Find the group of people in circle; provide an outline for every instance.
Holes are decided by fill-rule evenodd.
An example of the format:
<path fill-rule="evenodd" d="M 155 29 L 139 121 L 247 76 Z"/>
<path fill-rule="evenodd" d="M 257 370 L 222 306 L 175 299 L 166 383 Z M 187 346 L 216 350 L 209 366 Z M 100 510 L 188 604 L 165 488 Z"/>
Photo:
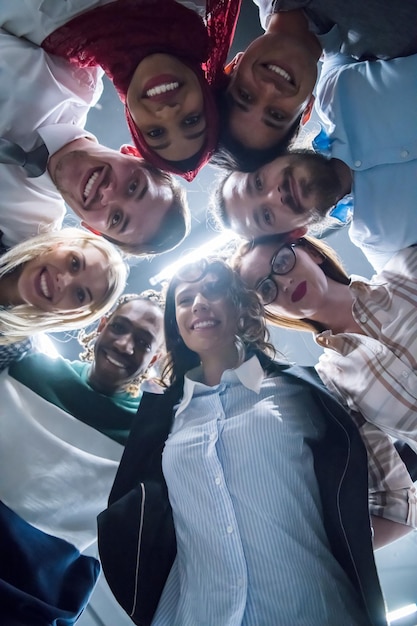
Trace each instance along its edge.
<path fill-rule="evenodd" d="M 241 0 L 15 0 L 0 9 L 0 187 L 0 357 L 2 397 L 0 449 L 6 470 L 0 480 L 0 611 L 9 625 L 75 624 L 85 607 L 100 571 L 99 559 L 82 553 L 98 536 L 101 566 L 117 600 L 136 624 L 192 626 L 386 624 L 385 607 L 372 551 L 416 528 L 417 424 L 417 227 L 412 206 L 416 195 L 417 3 L 409 0 L 394 8 L 389 1 L 346 3 L 322 0 L 254 0 L 265 32 L 232 59 L 228 58 L 241 8 Z M 232 230 L 236 235 L 235 251 L 180 267 L 162 293 L 125 294 L 130 258 L 161 254 L 178 246 L 191 231 L 186 188 L 204 166 L 217 171 L 209 212 L 219 228 Z M 102 145 L 85 127 L 88 112 L 100 99 L 106 74 L 122 102 L 131 143 L 116 150 Z M 288 363 L 269 338 L 268 324 L 312 333 L 323 352 L 314 371 Z M 337 254 L 322 238 L 348 212 L 349 237 L 376 271 L 372 278 L 349 276 Z M 38 333 L 80 330 L 81 361 L 51 360 L 36 349 Z M 302 143 L 312 115 L 317 133 L 307 149 Z M 79 227 L 61 227 L 68 208 L 80 219 Z"/>

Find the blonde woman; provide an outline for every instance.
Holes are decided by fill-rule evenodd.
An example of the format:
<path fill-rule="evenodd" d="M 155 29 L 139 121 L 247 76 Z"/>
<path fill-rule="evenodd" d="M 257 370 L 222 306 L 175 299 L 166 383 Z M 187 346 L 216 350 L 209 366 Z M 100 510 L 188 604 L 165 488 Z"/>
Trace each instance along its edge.
<path fill-rule="evenodd" d="M 18 343 L 39 332 L 71 330 L 85 326 L 97 320 L 113 305 L 124 289 L 127 273 L 127 268 L 119 252 L 106 240 L 89 232 L 74 228 L 67 228 L 57 232 L 43 234 L 17 245 L 4 254 L 0 261 L 0 354 L 4 347 L 10 350 L 8 344 Z"/>

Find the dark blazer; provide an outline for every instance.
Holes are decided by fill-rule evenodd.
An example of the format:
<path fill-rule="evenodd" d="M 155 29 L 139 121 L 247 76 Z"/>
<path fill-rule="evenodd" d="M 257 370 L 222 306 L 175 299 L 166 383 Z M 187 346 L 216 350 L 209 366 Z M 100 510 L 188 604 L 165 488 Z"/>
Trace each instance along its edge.
<path fill-rule="evenodd" d="M 162 470 L 161 456 L 172 422 L 174 406 L 182 396 L 182 383 L 173 385 L 162 395 L 144 393 L 109 499 L 109 506 L 98 518 L 99 552 L 105 576 L 117 600 L 137 625 L 146 626 L 151 623 L 168 575 L 176 555 L 176 541 L 171 509 Z M 373 626 L 386 626 L 385 608 L 374 561 L 368 505 L 367 462 L 366 452 L 357 428 L 345 410 L 320 382 L 314 369 L 277 363 L 258 353 L 261 363 L 267 373 L 297 379 L 299 383 L 308 386 L 321 411 L 326 427 L 323 439 L 312 444 L 314 464 L 322 501 L 325 527 L 333 554 L 345 570 L 357 591 Z"/>

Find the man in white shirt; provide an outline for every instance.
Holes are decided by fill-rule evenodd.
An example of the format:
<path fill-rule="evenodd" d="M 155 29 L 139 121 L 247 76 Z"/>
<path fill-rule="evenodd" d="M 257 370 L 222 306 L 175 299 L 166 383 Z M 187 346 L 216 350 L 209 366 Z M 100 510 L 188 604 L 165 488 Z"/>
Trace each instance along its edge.
<path fill-rule="evenodd" d="M 101 68 L 76 68 L 63 60 L 47 54 L 39 47 L 1 28 L 0 33 L 0 137 L 17 144 L 28 152 L 44 143 L 49 153 L 46 172 L 32 179 L 20 165 L 0 163 L 0 229 L 2 233 L 2 244 L 8 247 L 44 231 L 60 228 L 68 204 L 85 225 L 94 229 L 133 254 L 163 252 L 180 242 L 188 230 L 188 211 L 183 190 L 172 177 L 150 166 L 129 150 L 126 155 L 101 145 L 84 127 L 89 109 L 96 104 L 102 92 Z M 11 9 L 5 6 L 0 9 L 0 24 L 12 28 L 14 22 L 4 18 Z M 19 28 L 16 20 L 16 35 L 25 35 L 25 28 Z"/>

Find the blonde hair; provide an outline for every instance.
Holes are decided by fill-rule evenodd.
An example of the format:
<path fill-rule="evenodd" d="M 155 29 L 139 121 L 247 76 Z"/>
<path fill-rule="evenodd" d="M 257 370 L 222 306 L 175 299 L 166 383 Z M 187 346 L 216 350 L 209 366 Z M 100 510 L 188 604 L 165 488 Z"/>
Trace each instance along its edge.
<path fill-rule="evenodd" d="M 3 255 L 0 260 L 0 278 L 22 266 L 32 260 L 60 245 L 90 245 L 94 247 L 104 255 L 107 261 L 108 289 L 101 302 L 93 302 L 77 309 L 65 312 L 61 311 L 45 312 L 29 304 L 24 304 L 7 307 L 0 307 L 0 345 L 20 341 L 31 335 L 41 332 L 73 330 L 89 324 L 100 318 L 114 303 L 123 291 L 127 277 L 128 269 L 120 254 L 114 246 L 101 237 L 78 228 L 66 228 L 59 231 L 41 234 L 15 246 Z"/>
<path fill-rule="evenodd" d="M 334 249 L 322 240 L 311 236 L 305 236 L 292 243 L 302 246 L 306 249 L 317 253 L 324 258 L 320 266 L 327 276 L 337 282 L 347 285 L 350 283 L 349 277 L 343 266 L 342 262 Z M 317 333 L 327 329 L 323 325 L 316 321 L 305 318 L 299 319 L 295 319 L 274 313 L 265 306 L 265 315 L 268 322 L 276 326 L 292 330 L 307 331 Z M 267 235 L 251 242 L 246 242 L 239 247 L 231 260 L 232 267 L 240 274 L 243 257 L 256 247 L 260 245 L 277 245 L 277 248 L 293 242 L 287 240 L 286 235 Z"/>

